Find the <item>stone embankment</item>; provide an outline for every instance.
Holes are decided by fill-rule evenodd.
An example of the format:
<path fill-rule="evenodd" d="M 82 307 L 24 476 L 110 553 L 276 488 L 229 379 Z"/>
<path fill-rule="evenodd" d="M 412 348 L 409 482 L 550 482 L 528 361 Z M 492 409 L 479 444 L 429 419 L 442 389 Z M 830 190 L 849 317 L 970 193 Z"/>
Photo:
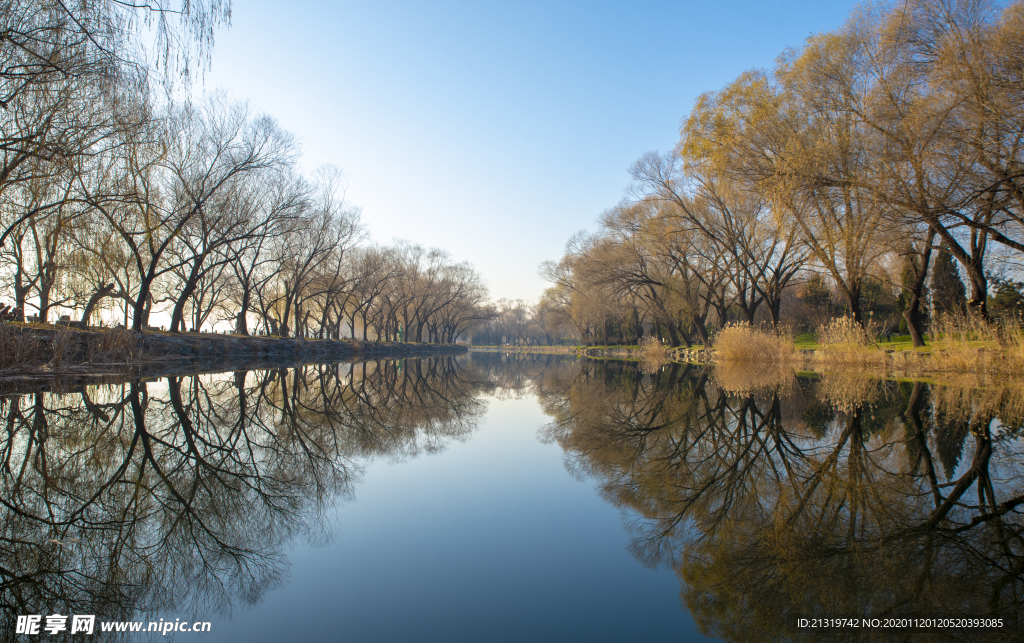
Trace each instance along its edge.
<path fill-rule="evenodd" d="M 674 361 L 696 363 L 707 363 L 713 360 L 714 353 L 713 349 L 693 348 L 664 348 L 661 352 L 646 350 L 641 348 L 623 347 L 603 347 L 591 348 L 581 347 L 575 352 L 581 356 L 595 358 L 630 359 L 657 359 L 667 361 Z"/>
<path fill-rule="evenodd" d="M 305 358 L 312 360 L 341 360 L 355 358 L 367 359 L 416 357 L 465 352 L 465 348 L 460 346 L 395 342 L 376 342 L 356 340 L 327 340 L 254 336 L 221 335 L 202 333 L 190 333 L 144 332 L 139 334 L 140 352 L 143 359 L 164 358 L 177 358 L 194 359 L 226 357 L 251 357 L 255 359 L 284 357 Z"/>
<path fill-rule="evenodd" d="M 195 373 L 320 362 L 357 361 L 387 358 L 404 358 L 459 354 L 466 351 L 464 346 L 394 342 L 375 342 L 355 340 L 329 340 L 153 331 L 136 331 L 120 328 L 92 328 L 82 329 L 40 324 L 2 323 L 0 327 L 0 376 L 56 376 L 95 373 L 114 373 L 123 372 L 157 374 Z"/>
<path fill-rule="evenodd" d="M 470 346 L 469 350 L 475 352 L 533 353 L 548 354 L 565 354 L 591 358 L 622 359 L 639 359 L 652 358 L 668 361 L 674 361 L 696 363 L 710 363 L 715 355 L 713 349 L 679 347 L 675 348 L 664 347 L 661 351 L 652 351 L 648 349 L 633 347 L 618 346 L 602 347 L 570 346 L 541 346 Z"/>

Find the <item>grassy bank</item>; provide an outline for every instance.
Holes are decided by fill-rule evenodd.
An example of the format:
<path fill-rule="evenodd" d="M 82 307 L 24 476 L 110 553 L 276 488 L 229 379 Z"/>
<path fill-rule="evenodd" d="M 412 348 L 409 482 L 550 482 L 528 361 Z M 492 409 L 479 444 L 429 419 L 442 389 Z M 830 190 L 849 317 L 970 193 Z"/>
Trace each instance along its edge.
<path fill-rule="evenodd" d="M 1016 377 L 1024 376 L 1024 334 L 1016 324 L 993 323 L 988 325 L 964 322 L 944 324 L 926 338 L 926 346 L 914 347 L 909 336 L 896 336 L 884 338 L 873 336 L 848 319 L 834 320 L 816 333 L 806 333 L 794 337 L 743 324 L 736 324 L 725 328 L 717 337 L 711 359 L 716 362 L 777 363 L 790 365 L 803 370 L 818 370 L 822 368 L 851 367 L 875 369 L 918 376 L 929 373 L 969 373 Z"/>
<path fill-rule="evenodd" d="M 676 359 L 673 355 L 674 350 L 652 339 L 648 339 L 639 345 L 598 345 L 546 346 L 542 345 L 528 346 L 498 346 L 474 345 L 468 346 L 470 351 L 515 353 L 557 354 L 575 355 L 594 358 L 633 359 L 656 359 L 667 360 Z"/>
<path fill-rule="evenodd" d="M 1002 377 L 1024 377 L 1024 333 L 1018 325 L 999 322 L 986 325 L 961 320 L 945 322 L 926 337 L 926 346 L 914 347 L 909 335 L 873 336 L 848 319 L 839 318 L 814 333 L 802 333 L 794 336 L 744 324 L 730 324 L 717 334 L 711 349 L 701 345 L 671 348 L 650 339 L 640 345 L 592 346 L 471 347 L 471 349 L 510 352 L 572 354 L 592 358 L 630 359 L 653 362 L 661 361 L 702 362 L 782 365 L 801 371 L 817 371 L 840 368 L 866 369 L 919 379 L 940 373 L 987 374 Z"/>

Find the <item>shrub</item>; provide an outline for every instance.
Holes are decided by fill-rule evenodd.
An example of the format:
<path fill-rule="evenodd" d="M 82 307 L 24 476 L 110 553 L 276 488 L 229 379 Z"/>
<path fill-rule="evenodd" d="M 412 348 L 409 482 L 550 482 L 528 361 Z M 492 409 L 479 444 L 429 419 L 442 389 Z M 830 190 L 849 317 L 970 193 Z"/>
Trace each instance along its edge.
<path fill-rule="evenodd" d="M 818 329 L 818 343 L 823 347 L 866 348 L 874 345 L 872 334 L 860 324 L 856 322 L 853 318 L 844 316 L 833 319 Z"/>
<path fill-rule="evenodd" d="M 713 344 L 716 358 L 720 360 L 730 361 L 773 362 L 786 361 L 793 357 L 795 351 L 793 338 L 784 333 L 778 333 L 770 329 L 758 328 L 744 322 L 727 324 L 716 336 Z"/>

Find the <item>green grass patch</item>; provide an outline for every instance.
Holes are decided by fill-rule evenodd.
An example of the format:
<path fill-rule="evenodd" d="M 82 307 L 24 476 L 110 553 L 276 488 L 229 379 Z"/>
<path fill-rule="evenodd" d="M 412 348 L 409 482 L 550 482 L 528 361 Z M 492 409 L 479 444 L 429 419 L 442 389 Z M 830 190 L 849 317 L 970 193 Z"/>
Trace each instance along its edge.
<path fill-rule="evenodd" d="M 817 339 L 817 333 L 813 332 L 805 332 L 797 335 L 794 340 L 794 347 L 798 350 L 814 350 L 818 348 Z"/>
<path fill-rule="evenodd" d="M 883 337 L 876 338 L 876 344 L 879 349 L 900 350 L 913 350 L 924 351 L 931 350 L 932 341 L 926 340 L 929 346 L 915 349 L 910 335 L 894 335 L 888 341 Z M 797 335 L 794 340 L 794 347 L 798 350 L 819 350 L 823 348 L 817 341 L 818 337 L 816 332 L 805 332 Z"/>

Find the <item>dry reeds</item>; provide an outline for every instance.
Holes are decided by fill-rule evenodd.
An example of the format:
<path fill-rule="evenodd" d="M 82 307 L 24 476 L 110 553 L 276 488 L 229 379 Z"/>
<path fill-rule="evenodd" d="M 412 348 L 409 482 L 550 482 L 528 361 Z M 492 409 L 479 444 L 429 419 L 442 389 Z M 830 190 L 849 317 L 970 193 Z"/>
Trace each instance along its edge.
<path fill-rule="evenodd" d="M 838 318 L 819 329 L 818 342 L 820 348 L 813 357 L 815 366 L 892 370 L 919 376 L 929 373 L 957 373 L 970 374 L 985 379 L 990 376 L 1003 377 L 1024 375 L 1024 331 L 1017 320 L 1010 319 L 987 322 L 975 317 L 943 317 L 933 327 L 929 344 L 925 350 L 883 351 L 873 340 L 873 333 L 850 318 Z"/>
<path fill-rule="evenodd" d="M 46 355 L 37 334 L 32 332 L 27 332 L 21 327 L 4 324 L 0 324 L 0 372 L 7 372 L 21 370 L 26 368 L 40 365 L 46 362 Z"/>
<path fill-rule="evenodd" d="M 935 326 L 933 334 L 931 369 L 941 371 L 992 373 L 1006 375 L 1024 375 L 1024 330 L 1016 319 L 1011 318 L 988 322 L 972 316 L 944 316 Z"/>
<path fill-rule="evenodd" d="M 728 324 L 715 336 L 714 347 L 716 360 L 770 363 L 786 362 L 792 359 L 795 354 L 794 341 L 789 335 L 768 329 L 755 327 L 746 322 Z"/>
<path fill-rule="evenodd" d="M 844 316 L 833 319 L 818 329 L 818 343 L 823 346 L 841 348 L 849 348 L 860 349 L 872 347 L 875 342 L 867 329 L 852 318 Z"/>
<path fill-rule="evenodd" d="M 878 349 L 875 343 L 873 333 L 852 318 L 843 316 L 833 319 L 818 329 L 818 343 L 821 349 L 815 356 L 815 361 L 835 364 L 877 367 L 886 364 L 886 354 Z"/>
<path fill-rule="evenodd" d="M 121 368 L 138 360 L 141 354 L 141 345 L 135 333 L 126 329 L 115 329 L 100 332 L 92 331 L 84 332 L 64 326 L 47 329 L 25 327 L 17 324 L 0 324 L 0 374 L 9 375 L 15 374 L 83 372 L 96 367 Z"/>
<path fill-rule="evenodd" d="M 658 372 L 669 359 L 669 349 L 656 337 L 650 336 L 640 340 L 639 345 L 639 367 L 641 372 L 645 374 L 652 374 Z"/>
<path fill-rule="evenodd" d="M 47 365 L 50 369 L 55 371 L 59 370 L 68 362 L 74 362 L 74 357 L 79 345 L 77 338 L 77 334 L 68 327 L 62 327 L 58 326 L 52 332 L 50 336 L 49 349 L 49 360 Z"/>
<path fill-rule="evenodd" d="M 649 336 L 642 339 L 639 344 L 639 355 L 641 371 L 645 373 L 652 373 L 658 371 L 668 359 L 668 348 L 657 337 Z"/>
<path fill-rule="evenodd" d="M 89 360 L 94 363 L 115 363 L 119 364 L 130 363 L 138 359 L 140 352 L 139 340 L 133 331 L 123 328 L 114 328 L 100 334 L 98 338 L 89 344 Z"/>
<path fill-rule="evenodd" d="M 976 387 L 1024 377 L 1024 330 L 1020 321 L 1012 318 L 990 321 L 961 316 L 943 318 L 933 326 L 928 346 L 923 349 L 897 350 L 876 343 L 870 323 L 867 328 L 849 317 L 836 318 L 818 329 L 818 349 L 806 356 L 795 351 L 794 342 L 785 334 L 740 323 L 729 324 L 715 337 L 714 360 L 720 367 L 732 362 L 757 366 L 757 373 L 738 374 L 722 367 L 720 376 L 728 389 L 745 390 L 767 386 L 773 381 L 784 381 L 788 375 L 784 370 L 777 372 L 767 365 L 797 365 L 812 370 L 834 370 L 846 373 L 861 371 L 881 375 L 897 372 L 905 376 L 920 377 L 943 373 L 943 380 L 964 385 L 967 377 Z"/>

